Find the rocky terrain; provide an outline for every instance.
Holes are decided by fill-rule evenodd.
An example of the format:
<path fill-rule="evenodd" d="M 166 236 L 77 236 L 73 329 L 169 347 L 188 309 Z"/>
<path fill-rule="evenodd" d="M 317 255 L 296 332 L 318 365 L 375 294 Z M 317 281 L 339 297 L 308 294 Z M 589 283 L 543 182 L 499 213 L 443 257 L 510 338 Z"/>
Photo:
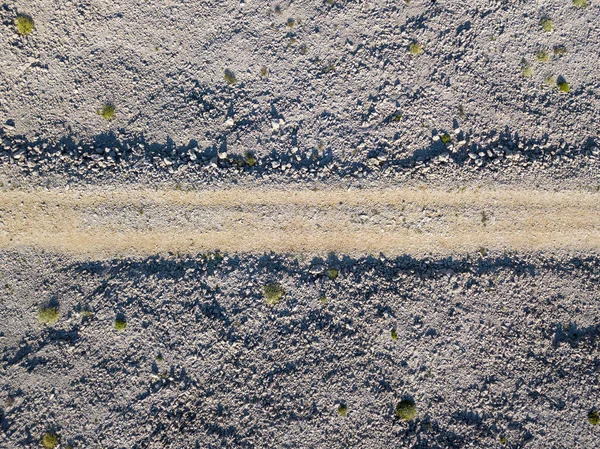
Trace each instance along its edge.
<path fill-rule="evenodd" d="M 600 7 L 598 0 L 500 0 L 491 2 L 442 0 L 209 1 L 175 0 L 5 0 L 0 11 L 0 447 L 61 449 L 242 448 L 595 448 L 600 438 L 600 253 L 600 227 L 594 197 L 600 193 L 600 101 L 599 97 Z M 201 203 L 212 195 L 225 197 L 217 206 Z M 304 194 L 319 204 L 299 203 L 295 196 Z M 441 237 L 460 244 L 435 246 Z"/>

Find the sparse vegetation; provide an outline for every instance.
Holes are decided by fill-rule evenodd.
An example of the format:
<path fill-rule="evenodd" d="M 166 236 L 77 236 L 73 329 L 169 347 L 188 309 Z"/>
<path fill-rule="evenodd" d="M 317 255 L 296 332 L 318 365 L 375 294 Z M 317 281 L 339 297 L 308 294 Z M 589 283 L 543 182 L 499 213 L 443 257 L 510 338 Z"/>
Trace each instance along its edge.
<path fill-rule="evenodd" d="M 296 20 L 295 19 L 290 17 L 291 18 L 288 18 L 286 23 L 289 28 L 294 28 L 296 24 Z"/>
<path fill-rule="evenodd" d="M 335 268 L 331 268 L 327 270 L 327 275 L 330 280 L 335 280 L 338 276 L 339 274 L 339 270 Z"/>
<path fill-rule="evenodd" d="M 554 55 L 561 57 L 567 54 L 568 52 L 566 46 L 562 45 L 557 45 L 553 47 L 553 51 Z"/>
<path fill-rule="evenodd" d="M 577 7 L 578 8 L 585 8 L 589 6 L 588 0 L 573 0 L 573 5 Z"/>
<path fill-rule="evenodd" d="M 24 14 L 20 14 L 14 19 L 15 26 L 17 33 L 23 36 L 30 35 L 28 34 L 32 33 L 35 27 L 33 19 L 29 16 Z"/>
<path fill-rule="evenodd" d="M 550 56 L 548 51 L 545 49 L 541 49 L 537 51 L 536 55 L 536 59 L 540 62 L 546 63 L 547 62 L 550 60 Z"/>
<path fill-rule="evenodd" d="M 521 72 L 524 77 L 528 77 L 528 78 L 533 76 L 533 68 L 524 58 L 521 62 Z"/>
<path fill-rule="evenodd" d="M 445 133 L 440 136 L 440 140 L 444 145 L 448 145 L 451 141 L 451 138 L 449 134 Z"/>
<path fill-rule="evenodd" d="M 569 93 L 570 89 L 570 87 L 567 81 L 563 79 L 557 81 L 557 85 L 560 91 L 564 93 Z"/>
<path fill-rule="evenodd" d="M 127 323 L 125 319 L 126 318 L 120 317 L 115 320 L 114 325 L 115 330 L 119 331 L 123 330 L 127 327 Z"/>
<path fill-rule="evenodd" d="M 105 119 L 109 121 L 115 118 L 115 107 L 112 103 L 107 103 L 99 110 L 96 112 L 100 115 Z"/>
<path fill-rule="evenodd" d="M 597 410 L 593 410 L 588 413 L 588 417 L 587 417 L 589 424 L 594 425 L 594 426 L 600 424 L 600 415 L 598 411 Z"/>
<path fill-rule="evenodd" d="M 319 301 L 324 305 L 326 305 L 328 302 L 329 301 L 327 297 L 323 295 L 319 298 Z"/>
<path fill-rule="evenodd" d="M 393 328 L 391 331 L 391 339 L 394 341 L 398 340 L 398 336 L 396 328 Z"/>
<path fill-rule="evenodd" d="M 423 47 L 418 43 L 411 43 L 409 46 L 409 53 L 414 56 L 421 55 L 419 54 L 423 53 Z"/>
<path fill-rule="evenodd" d="M 405 421 L 409 421 L 415 418 L 417 414 L 416 406 L 413 400 L 409 399 L 404 399 L 397 404 L 395 412 L 396 416 L 400 419 Z"/>
<path fill-rule="evenodd" d="M 227 83 L 231 85 L 236 83 L 237 81 L 237 79 L 234 73 L 229 69 L 225 69 L 224 72 L 224 78 Z"/>
<path fill-rule="evenodd" d="M 264 66 L 262 66 L 260 70 L 260 76 L 263 78 L 267 78 L 269 73 L 269 71 L 268 67 Z"/>
<path fill-rule="evenodd" d="M 348 408 L 346 404 L 340 404 L 337 409 L 337 413 L 341 416 L 344 417 L 346 416 L 348 412 Z"/>
<path fill-rule="evenodd" d="M 59 439 L 57 435 L 49 432 L 44 434 L 41 440 L 41 442 L 42 446 L 46 449 L 53 449 L 58 445 L 59 441 Z"/>
<path fill-rule="evenodd" d="M 507 442 L 507 440 L 505 436 L 501 436 L 499 439 L 499 441 L 501 445 L 505 445 Z"/>
<path fill-rule="evenodd" d="M 551 32 L 555 29 L 555 25 L 554 23 L 551 19 L 547 18 L 543 18 L 540 23 L 543 30 L 543 31 L 547 32 Z"/>
<path fill-rule="evenodd" d="M 40 309 L 38 313 L 38 321 L 43 324 L 53 324 L 58 320 L 59 316 L 59 312 L 58 307 L 54 306 L 47 306 Z"/>
<path fill-rule="evenodd" d="M 256 165 L 257 161 L 256 157 L 251 153 L 249 152 L 245 154 L 244 160 L 246 164 L 247 165 L 251 167 Z"/>
<path fill-rule="evenodd" d="M 263 296 L 266 304 L 271 305 L 278 304 L 282 297 L 284 296 L 285 292 L 283 288 L 280 284 L 274 283 L 264 285 L 263 290 Z"/>

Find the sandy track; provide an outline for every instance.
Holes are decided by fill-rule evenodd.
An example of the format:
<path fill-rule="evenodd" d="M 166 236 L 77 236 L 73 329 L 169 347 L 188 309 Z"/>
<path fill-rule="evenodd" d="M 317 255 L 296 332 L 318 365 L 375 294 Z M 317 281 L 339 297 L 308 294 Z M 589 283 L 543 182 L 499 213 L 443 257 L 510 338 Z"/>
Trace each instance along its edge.
<path fill-rule="evenodd" d="M 165 252 L 195 253 L 199 251 L 327 253 L 331 251 L 347 253 L 424 254 L 444 254 L 485 249 L 524 250 L 571 249 L 576 250 L 600 250 L 600 204 L 598 194 L 579 191 L 496 190 L 474 189 L 446 191 L 422 189 L 297 191 L 229 189 L 220 191 L 190 192 L 171 190 L 118 190 L 110 192 L 48 190 L 31 192 L 9 191 L 0 194 L 0 247 L 6 249 L 26 247 L 91 256 L 142 255 Z"/>

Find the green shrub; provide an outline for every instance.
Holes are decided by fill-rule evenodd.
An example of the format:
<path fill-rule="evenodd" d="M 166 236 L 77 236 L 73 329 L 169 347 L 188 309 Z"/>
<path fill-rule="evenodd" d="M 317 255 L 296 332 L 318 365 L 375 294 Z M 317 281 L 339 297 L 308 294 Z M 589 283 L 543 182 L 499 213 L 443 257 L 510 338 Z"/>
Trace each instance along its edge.
<path fill-rule="evenodd" d="M 564 93 L 569 93 L 570 89 L 570 87 L 567 81 L 565 80 L 559 80 L 557 83 L 557 85 L 560 91 Z"/>
<path fill-rule="evenodd" d="M 35 27 L 33 19 L 29 15 L 19 14 L 15 19 L 14 23 L 18 34 L 24 36 L 29 35 L 33 31 Z"/>
<path fill-rule="evenodd" d="M 398 341 L 398 336 L 396 328 L 393 328 L 391 331 L 391 336 L 392 340 L 396 341 L 397 339 Z"/>
<path fill-rule="evenodd" d="M 451 138 L 449 134 L 445 133 L 440 136 L 440 140 L 444 145 L 448 145 L 451 141 Z"/>
<path fill-rule="evenodd" d="M 551 19 L 547 18 L 543 18 L 540 23 L 543 30 L 543 31 L 548 32 L 550 32 L 554 30 L 555 29 L 555 25 L 553 21 Z"/>
<path fill-rule="evenodd" d="M 548 51 L 545 49 L 540 49 L 536 54 L 536 59 L 540 62 L 546 63 L 547 62 L 550 60 L 550 56 Z"/>
<path fill-rule="evenodd" d="M 58 307 L 54 306 L 46 306 L 39 310 L 38 315 L 38 322 L 45 324 L 53 324 L 58 320 L 59 316 L 59 312 Z"/>
<path fill-rule="evenodd" d="M 47 433 L 42 436 L 41 442 L 42 446 L 46 449 L 54 449 L 58 444 L 59 440 L 57 435 L 53 433 Z"/>
<path fill-rule="evenodd" d="M 557 45 L 553 47 L 553 53 L 557 56 L 561 57 L 567 54 L 568 52 L 567 48 L 563 45 Z"/>
<path fill-rule="evenodd" d="M 397 404 L 395 412 L 396 416 L 400 419 L 405 421 L 409 421 L 415 418 L 417 414 L 416 406 L 413 400 L 409 399 L 404 399 Z"/>
<path fill-rule="evenodd" d="M 594 426 L 600 424 L 600 415 L 598 411 L 594 410 L 588 413 L 588 417 L 587 417 L 589 424 L 594 425 Z"/>
<path fill-rule="evenodd" d="M 115 117 L 115 107 L 112 103 L 107 103 L 99 110 L 96 112 L 100 115 L 105 119 L 110 121 L 111 120 Z"/>
<path fill-rule="evenodd" d="M 120 317 L 122 318 L 117 318 L 114 323 L 114 328 L 118 331 L 124 330 L 127 326 L 127 323 L 125 319 L 125 318 Z"/>
<path fill-rule="evenodd" d="M 423 53 L 423 47 L 418 43 L 411 43 L 409 46 L 409 53 L 414 56 L 417 56 Z"/>
<path fill-rule="evenodd" d="M 335 268 L 331 268 L 327 270 L 327 275 L 329 279 L 333 281 L 334 280 L 338 277 L 339 273 L 339 270 Z"/>
<path fill-rule="evenodd" d="M 577 7 L 578 8 L 585 8 L 590 5 L 589 4 L 587 0 L 573 0 L 573 5 Z"/>
<path fill-rule="evenodd" d="M 507 440 L 505 436 L 501 436 L 499 439 L 499 441 L 501 445 L 505 445 L 507 442 Z"/>
<path fill-rule="evenodd" d="M 337 412 L 340 416 L 344 417 L 346 416 L 348 412 L 348 408 L 347 405 L 343 404 L 340 404 L 337 409 Z"/>
<path fill-rule="evenodd" d="M 237 81 L 235 74 L 229 69 L 225 69 L 224 74 L 224 78 L 227 83 L 231 85 L 236 83 Z"/>
<path fill-rule="evenodd" d="M 282 286 L 276 283 L 272 283 L 264 286 L 263 289 L 263 296 L 266 304 L 271 305 L 278 304 L 282 297 L 284 296 L 285 292 Z"/>
<path fill-rule="evenodd" d="M 246 164 L 251 167 L 256 165 L 257 161 L 256 157 L 251 153 L 247 152 L 244 159 Z"/>

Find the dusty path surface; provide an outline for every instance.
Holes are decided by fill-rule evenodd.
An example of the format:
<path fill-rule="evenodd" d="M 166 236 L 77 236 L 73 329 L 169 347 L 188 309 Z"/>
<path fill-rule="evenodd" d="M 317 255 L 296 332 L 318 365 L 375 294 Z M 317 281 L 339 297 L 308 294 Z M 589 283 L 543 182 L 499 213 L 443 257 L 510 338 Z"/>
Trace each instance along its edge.
<path fill-rule="evenodd" d="M 510 250 L 538 250 L 555 249 L 600 250 L 600 204 L 597 193 L 578 191 L 553 192 L 521 189 L 505 189 L 421 190 L 400 188 L 384 190 L 271 190 L 233 189 L 206 191 L 152 190 L 74 191 L 7 191 L 0 194 L 0 247 L 4 249 L 27 247 L 91 256 L 144 255 L 171 251 L 188 253 L 217 250 L 232 252 L 368 253 L 405 254 L 443 254 L 483 249 Z"/>

